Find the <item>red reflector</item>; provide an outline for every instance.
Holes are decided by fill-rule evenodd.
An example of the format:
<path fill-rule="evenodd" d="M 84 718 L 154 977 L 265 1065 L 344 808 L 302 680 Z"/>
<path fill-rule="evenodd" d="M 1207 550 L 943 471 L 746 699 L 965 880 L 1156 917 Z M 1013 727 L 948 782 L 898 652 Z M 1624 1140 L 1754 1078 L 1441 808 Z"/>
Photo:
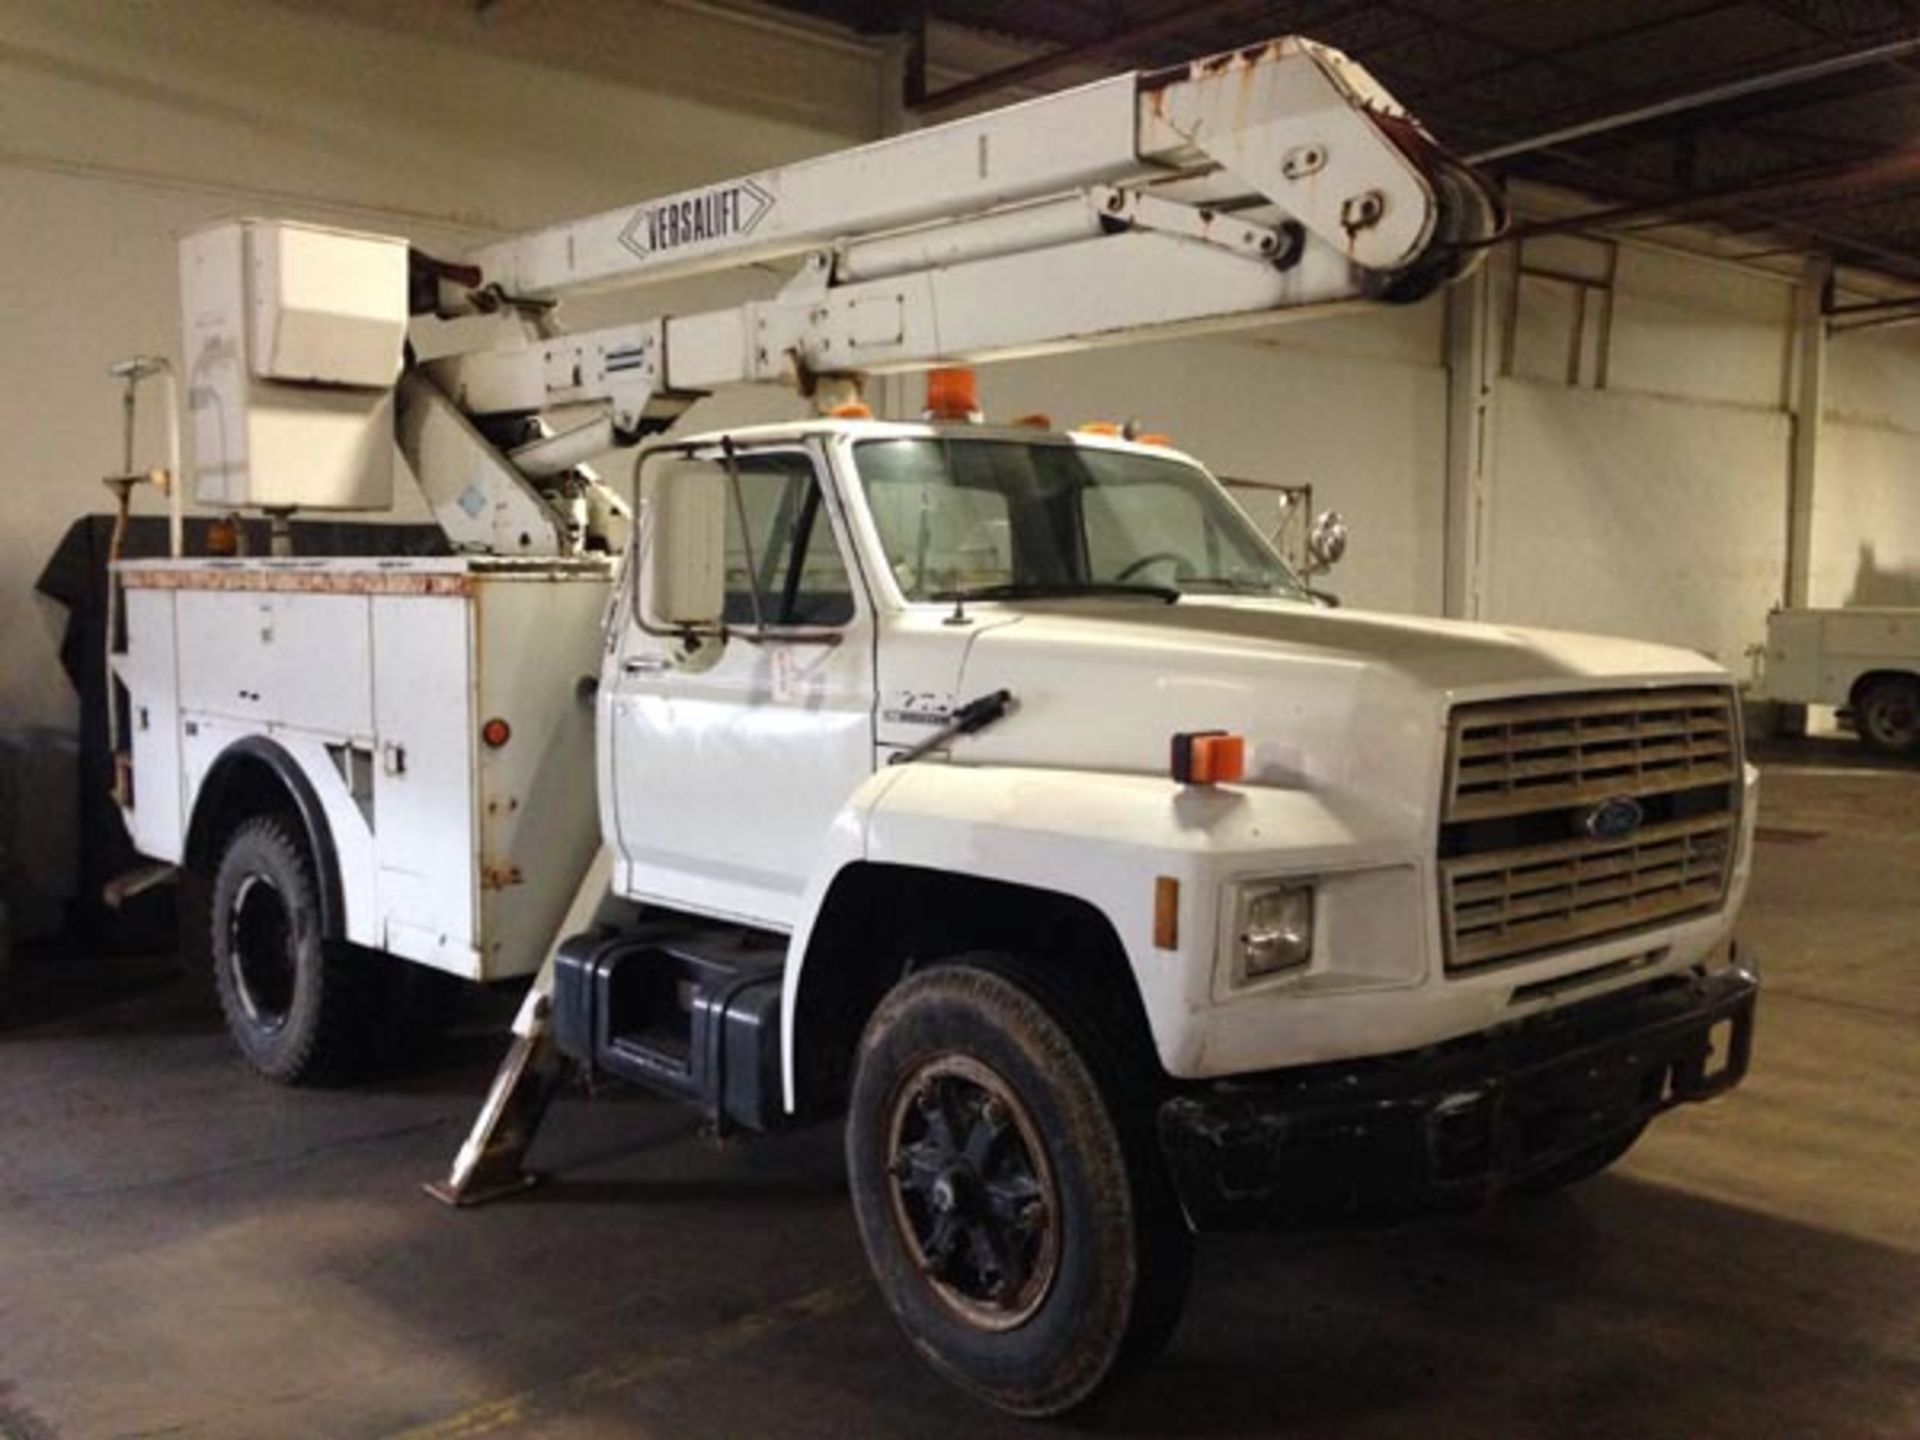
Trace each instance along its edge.
<path fill-rule="evenodd" d="M 504 719 L 496 717 L 484 722 L 481 731 L 481 738 L 488 747 L 497 749 L 503 747 L 511 737 L 511 727 Z"/>
<path fill-rule="evenodd" d="M 1222 731 L 1180 732 L 1172 739 L 1171 772 L 1174 779 L 1181 784 L 1209 785 L 1235 782 L 1245 775 L 1245 741 L 1243 736 Z"/>

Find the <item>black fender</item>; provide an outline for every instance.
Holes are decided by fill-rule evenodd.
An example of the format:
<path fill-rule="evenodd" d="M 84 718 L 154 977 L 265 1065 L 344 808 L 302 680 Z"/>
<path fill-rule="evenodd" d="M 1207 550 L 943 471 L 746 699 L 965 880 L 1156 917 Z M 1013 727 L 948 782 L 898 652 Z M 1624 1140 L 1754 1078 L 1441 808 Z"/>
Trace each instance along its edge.
<path fill-rule="evenodd" d="M 276 809 L 290 812 L 301 828 L 314 861 L 320 884 L 322 934 L 329 939 L 344 939 L 346 917 L 338 854 L 324 808 L 304 770 L 285 748 L 267 736 L 249 735 L 234 742 L 221 752 L 198 789 L 186 839 L 185 856 L 188 867 L 210 872 L 219 861 L 219 849 L 233 826 L 246 817 Z"/>

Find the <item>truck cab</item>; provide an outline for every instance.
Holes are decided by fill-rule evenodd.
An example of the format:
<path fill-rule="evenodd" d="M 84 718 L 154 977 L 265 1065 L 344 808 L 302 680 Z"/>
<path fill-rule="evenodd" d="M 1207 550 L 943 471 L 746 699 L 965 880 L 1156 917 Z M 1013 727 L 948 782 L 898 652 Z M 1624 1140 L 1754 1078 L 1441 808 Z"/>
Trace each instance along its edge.
<path fill-rule="evenodd" d="M 860 418 L 740 430 L 653 447 L 639 462 L 637 535 L 617 586 L 598 704 L 601 817 L 616 893 L 637 908 L 626 933 L 589 932 L 562 948 L 554 999 L 559 1047 L 585 1066 L 694 1098 L 724 1127 L 769 1128 L 845 1112 L 855 1209 L 888 1298 L 943 1370 L 1009 1408 L 1056 1409 L 1057 1391 L 999 1384 L 956 1355 L 1043 1312 L 1030 1292 L 1063 1283 L 1047 1226 L 1083 1233 L 1049 1129 L 1079 1124 L 1066 1074 L 1091 1074 L 1136 1204 L 1138 1231 L 1352 1219 L 1475 1202 L 1506 1188 L 1552 1188 L 1606 1166 L 1660 1110 L 1730 1089 L 1746 1070 L 1756 978 L 1731 936 L 1749 873 L 1756 793 L 1730 676 L 1697 654 L 1633 641 L 1327 608 L 1197 461 L 1168 446 L 1111 435 Z M 1141 1239 L 1142 1286 L 1172 1264 Z"/>

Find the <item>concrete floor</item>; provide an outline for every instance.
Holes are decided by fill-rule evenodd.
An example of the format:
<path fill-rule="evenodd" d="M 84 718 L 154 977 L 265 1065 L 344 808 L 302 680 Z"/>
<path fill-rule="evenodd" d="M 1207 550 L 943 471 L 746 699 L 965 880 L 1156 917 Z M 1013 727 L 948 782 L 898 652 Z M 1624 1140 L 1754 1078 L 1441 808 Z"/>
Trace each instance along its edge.
<path fill-rule="evenodd" d="M 369 1091 L 287 1094 L 243 1074 L 195 989 L 166 968 L 122 966 L 30 975 L 25 1017 L 0 1033 L 0 1436 L 374 1437 L 379 1436 L 981 1436 L 1036 1433 L 959 1399 L 913 1360 L 866 1282 L 831 1131 L 716 1150 L 673 1107 L 635 1096 L 569 1099 L 555 1112 L 537 1159 L 558 1178 L 528 1198 L 458 1215 L 435 1207 L 416 1186 L 444 1169 L 483 1089 L 497 1041 L 472 1041 L 429 1074 Z M 1745 928 L 1769 976 L 1754 1075 L 1734 1098 L 1666 1118 L 1618 1171 L 1557 1198 L 1385 1234 L 1212 1240 L 1204 1244 L 1188 1317 L 1163 1362 L 1080 1427 L 1118 1435 L 1380 1437 L 1902 1437 L 1920 1433 L 1920 769 L 1862 771 L 1845 741 L 1806 745 L 1768 774 L 1758 877 Z"/>

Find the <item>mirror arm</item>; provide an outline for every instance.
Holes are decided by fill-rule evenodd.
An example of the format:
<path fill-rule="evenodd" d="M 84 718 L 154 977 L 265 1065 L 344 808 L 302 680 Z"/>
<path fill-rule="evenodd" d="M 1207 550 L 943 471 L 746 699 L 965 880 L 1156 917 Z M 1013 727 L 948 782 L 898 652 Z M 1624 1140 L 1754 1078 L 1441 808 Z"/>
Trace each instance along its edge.
<path fill-rule="evenodd" d="M 724 642 L 733 637 L 736 633 L 723 623 L 710 627 L 688 625 L 675 627 L 657 625 L 648 620 L 640 607 L 635 606 L 630 617 L 634 627 L 650 637 L 672 640 L 686 640 L 701 637 L 712 637 Z M 761 637 L 740 632 L 740 638 L 755 642 Z"/>

